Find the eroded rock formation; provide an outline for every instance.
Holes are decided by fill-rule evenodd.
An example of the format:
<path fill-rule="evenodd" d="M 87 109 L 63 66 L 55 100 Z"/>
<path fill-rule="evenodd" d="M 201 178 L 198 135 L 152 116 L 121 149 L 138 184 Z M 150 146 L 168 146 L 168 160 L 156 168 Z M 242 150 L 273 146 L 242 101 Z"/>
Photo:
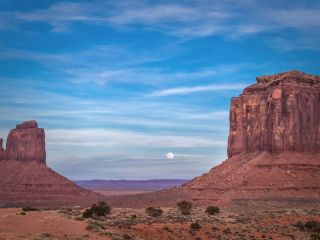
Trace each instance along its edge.
<path fill-rule="evenodd" d="M 45 140 L 45 136 L 44 129 L 38 127 L 37 121 L 27 121 L 17 125 L 16 128 L 11 130 L 8 136 L 7 140 L 6 149 L 4 155 L 7 160 L 26 161 L 34 161 L 45 164 L 46 162 Z"/>
<path fill-rule="evenodd" d="M 31 205 L 36 204 L 66 204 L 74 202 L 79 203 L 97 198 L 98 195 L 88 190 L 80 188 L 76 184 L 47 167 L 46 162 L 45 137 L 44 129 L 38 127 L 37 121 L 28 121 L 17 125 L 15 129 L 12 129 L 8 135 L 6 148 L 4 151 L 2 147 L 3 140 L 0 138 L 0 203 L 10 206 L 17 206 L 25 204 Z"/>
<path fill-rule="evenodd" d="M 228 144 L 228 157 L 245 152 L 261 151 L 265 150 L 274 153 L 284 151 L 309 152 L 320 152 L 320 77 L 303 73 L 298 71 L 291 71 L 284 73 L 257 78 L 257 83 L 245 89 L 243 93 L 238 97 L 231 100 L 230 116 L 230 130 Z"/>
<path fill-rule="evenodd" d="M 291 71 L 284 73 L 257 78 L 257 83 L 246 88 L 240 96 L 231 100 L 230 117 L 230 128 L 228 144 L 228 159 L 205 174 L 192 180 L 184 186 L 194 199 L 204 200 L 213 199 L 219 200 L 268 199 L 320 199 L 320 82 L 320 76 L 309 75 L 298 71 Z"/>

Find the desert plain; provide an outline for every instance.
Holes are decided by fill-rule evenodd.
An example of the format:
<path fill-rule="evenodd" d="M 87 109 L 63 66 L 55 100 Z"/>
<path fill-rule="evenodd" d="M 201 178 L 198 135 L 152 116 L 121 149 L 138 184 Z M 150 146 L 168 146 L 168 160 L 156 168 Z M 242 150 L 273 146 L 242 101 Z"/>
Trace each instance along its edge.
<path fill-rule="evenodd" d="M 284 206 L 277 208 L 273 207 L 262 209 L 261 203 L 248 206 L 243 206 L 235 208 L 221 208 L 219 213 L 212 216 L 206 213 L 204 207 L 194 207 L 189 215 L 182 215 L 176 207 L 160 208 L 164 211 L 161 216 L 155 217 L 149 216 L 143 208 L 113 208 L 108 216 L 86 219 L 82 217 L 83 208 L 76 206 L 68 208 L 53 209 L 49 210 L 41 209 L 37 211 L 23 211 L 19 208 L 0 208 L 0 240 L 26 239 L 34 240 L 49 239 L 54 240 L 58 239 L 71 240 L 101 239 L 124 240 L 134 239 L 139 240 L 160 240 L 164 239 L 207 240 L 211 239 L 232 240 L 263 239 L 296 240 L 311 239 L 312 232 L 303 226 L 307 221 L 320 221 L 320 215 L 319 204 L 310 204 L 306 207 L 297 206 L 288 208 Z M 190 225 L 197 222 L 201 228 L 193 229 Z"/>

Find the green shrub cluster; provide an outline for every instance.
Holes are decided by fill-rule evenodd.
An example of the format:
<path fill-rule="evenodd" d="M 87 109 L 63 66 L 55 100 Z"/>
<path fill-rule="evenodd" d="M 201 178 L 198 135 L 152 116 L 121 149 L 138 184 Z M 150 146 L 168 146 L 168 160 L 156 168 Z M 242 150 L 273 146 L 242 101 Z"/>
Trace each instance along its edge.
<path fill-rule="evenodd" d="M 89 208 L 84 211 L 82 215 L 85 218 L 90 218 L 96 216 L 96 217 L 103 216 L 110 214 L 111 210 L 111 207 L 109 206 L 104 202 L 99 202 L 98 204 L 94 204 Z"/>
<path fill-rule="evenodd" d="M 161 216 L 163 212 L 162 209 L 159 208 L 149 207 L 146 209 L 146 213 L 150 216 L 153 217 L 157 217 Z"/>
<path fill-rule="evenodd" d="M 208 206 L 206 209 L 206 213 L 208 213 L 210 215 L 214 215 L 219 213 L 220 211 L 219 207 L 213 206 Z"/>
<path fill-rule="evenodd" d="M 179 202 L 178 201 L 177 205 L 180 211 L 183 215 L 189 215 L 191 212 L 192 207 L 192 203 L 184 200 Z"/>

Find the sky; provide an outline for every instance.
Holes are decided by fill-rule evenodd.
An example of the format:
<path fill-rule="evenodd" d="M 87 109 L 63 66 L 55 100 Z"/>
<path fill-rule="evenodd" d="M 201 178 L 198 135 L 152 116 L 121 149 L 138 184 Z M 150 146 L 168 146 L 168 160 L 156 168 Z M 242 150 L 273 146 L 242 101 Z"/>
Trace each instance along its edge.
<path fill-rule="evenodd" d="M 189 179 L 201 174 L 226 159 L 230 99 L 241 94 L 243 88 L 255 82 L 255 77 L 296 69 L 313 74 L 320 74 L 320 2 L 316 0 L 301 1 L 293 0 L 218 0 L 178 1 L 112 0 L 63 1 L 51 0 L 0 0 L 0 136 L 5 140 L 8 133 L 18 123 L 33 119 L 37 120 L 40 127 L 45 128 L 48 166 L 71 179 Z M 166 159 L 167 152 L 175 153 L 174 159 Z"/>

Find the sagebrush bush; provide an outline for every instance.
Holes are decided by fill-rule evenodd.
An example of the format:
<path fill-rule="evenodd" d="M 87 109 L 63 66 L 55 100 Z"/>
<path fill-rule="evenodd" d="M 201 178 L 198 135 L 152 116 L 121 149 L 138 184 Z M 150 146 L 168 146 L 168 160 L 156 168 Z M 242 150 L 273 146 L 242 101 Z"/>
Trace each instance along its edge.
<path fill-rule="evenodd" d="M 183 201 L 178 202 L 177 205 L 181 213 L 185 215 L 189 215 L 191 212 L 192 207 L 192 203 L 188 201 L 183 200 Z"/>
<path fill-rule="evenodd" d="M 214 215 L 219 213 L 220 211 L 219 207 L 213 206 L 208 206 L 206 209 L 206 213 L 208 213 L 210 215 Z"/>
<path fill-rule="evenodd" d="M 111 210 L 111 207 L 104 202 L 98 202 L 98 204 L 94 204 L 89 208 L 84 211 L 82 215 L 85 218 L 90 218 L 95 216 L 99 217 L 100 216 L 104 216 L 110 214 Z"/>
<path fill-rule="evenodd" d="M 149 207 L 146 209 L 146 213 L 150 216 L 153 217 L 157 217 L 161 216 L 163 212 L 162 209 L 159 208 Z"/>

